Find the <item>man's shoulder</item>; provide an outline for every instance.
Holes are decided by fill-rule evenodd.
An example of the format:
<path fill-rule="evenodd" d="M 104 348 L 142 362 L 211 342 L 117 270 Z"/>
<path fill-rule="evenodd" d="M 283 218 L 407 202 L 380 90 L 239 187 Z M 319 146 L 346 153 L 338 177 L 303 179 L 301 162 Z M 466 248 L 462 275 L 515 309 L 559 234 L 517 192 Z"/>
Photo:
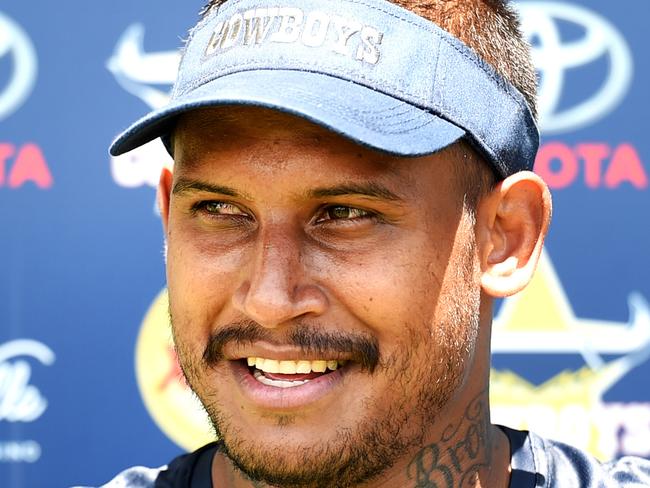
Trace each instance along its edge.
<path fill-rule="evenodd" d="M 118 474 L 116 477 L 100 488 L 153 488 L 156 480 L 162 471 L 167 470 L 167 466 L 163 466 L 159 468 L 148 468 L 140 466 L 136 466 L 127 469 Z"/>
<path fill-rule="evenodd" d="M 167 470 L 168 466 L 164 466 L 157 468 L 151 468 L 140 466 L 134 466 L 136 467 L 131 467 L 121 472 L 107 483 L 100 486 L 97 488 L 154 488 L 156 480 L 163 471 Z M 94 488 L 89 486 L 75 486 L 69 488 Z"/>
<path fill-rule="evenodd" d="M 123 471 L 110 481 L 98 488 L 166 488 L 211 487 L 211 474 L 210 474 L 212 459 L 218 448 L 218 443 L 214 442 L 206 445 L 194 452 L 181 455 L 175 458 L 167 465 L 156 468 L 150 468 L 139 466 L 129 468 Z"/>
<path fill-rule="evenodd" d="M 650 487 L 650 460 L 633 457 L 624 457 L 614 462 L 608 463 L 604 466 L 612 479 L 620 483 L 620 486 L 643 487 Z"/>
<path fill-rule="evenodd" d="M 570 488 L 623 487 L 627 488 L 650 487 L 650 460 L 633 457 L 626 457 L 604 464 L 588 453 L 565 443 L 543 438 L 533 433 L 503 428 L 510 440 L 512 472 L 510 488 Z"/>
<path fill-rule="evenodd" d="M 598 487 L 650 487 L 650 460 L 636 457 L 626 457 L 614 461 L 603 463 L 584 451 L 560 442 L 545 440 L 549 469 L 548 474 L 550 487 L 560 488 L 578 486 L 587 488 Z"/>

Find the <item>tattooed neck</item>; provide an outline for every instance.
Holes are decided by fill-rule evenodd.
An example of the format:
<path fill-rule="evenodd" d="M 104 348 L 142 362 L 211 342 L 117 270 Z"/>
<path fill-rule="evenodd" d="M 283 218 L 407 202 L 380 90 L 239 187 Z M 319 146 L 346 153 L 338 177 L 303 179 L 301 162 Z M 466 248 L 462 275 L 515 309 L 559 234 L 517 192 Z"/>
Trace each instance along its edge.
<path fill-rule="evenodd" d="M 373 487 L 428 488 L 495 488 L 507 485 L 508 469 L 507 460 L 507 438 L 499 439 L 498 429 L 490 425 L 489 412 L 488 393 L 487 389 L 474 397 L 456 419 L 446 425 L 441 424 L 442 430 L 437 441 L 424 446 L 404 465 L 404 458 L 400 459 L 391 471 L 380 477 L 355 486 L 367 488 Z M 243 473 L 231 469 L 229 483 L 223 486 L 254 488 L 273 488 L 263 482 L 253 480 Z M 330 488 L 351 488 L 351 485 L 337 483 Z"/>
<path fill-rule="evenodd" d="M 460 420 L 446 426 L 439 441 L 426 446 L 419 451 L 407 466 L 407 476 L 413 483 L 413 488 L 466 488 L 480 486 L 479 479 L 479 473 L 489 468 L 492 462 L 492 451 L 488 410 L 488 395 L 487 390 L 477 395 L 469 404 Z"/>

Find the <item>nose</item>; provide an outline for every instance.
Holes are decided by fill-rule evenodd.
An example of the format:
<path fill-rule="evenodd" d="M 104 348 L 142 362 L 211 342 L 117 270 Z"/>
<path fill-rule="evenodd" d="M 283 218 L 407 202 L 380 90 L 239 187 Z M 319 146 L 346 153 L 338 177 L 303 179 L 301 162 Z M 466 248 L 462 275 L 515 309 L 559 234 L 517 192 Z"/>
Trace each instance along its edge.
<path fill-rule="evenodd" d="M 312 271 L 302 255 L 300 239 L 295 232 L 285 228 L 275 228 L 260 232 L 244 278 L 232 297 L 234 307 L 250 319 L 267 328 L 275 328 L 292 320 L 305 315 L 321 315 L 327 309 L 328 299 L 321 287 L 316 283 L 311 281 Z"/>

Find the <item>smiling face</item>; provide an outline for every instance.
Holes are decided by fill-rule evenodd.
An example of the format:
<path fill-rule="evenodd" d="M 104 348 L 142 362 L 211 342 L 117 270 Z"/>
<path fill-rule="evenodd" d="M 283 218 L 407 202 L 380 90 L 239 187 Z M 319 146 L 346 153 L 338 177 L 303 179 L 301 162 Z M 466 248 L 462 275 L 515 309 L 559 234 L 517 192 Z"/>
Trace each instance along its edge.
<path fill-rule="evenodd" d="M 484 378 L 486 365 L 476 359 L 475 343 L 479 329 L 480 282 L 472 216 L 463 204 L 465 189 L 453 166 L 460 164 L 453 148 L 423 158 L 401 159 L 374 152 L 300 119 L 260 109 L 221 109 L 194 112 L 181 119 L 174 136 L 175 171 L 161 177 L 162 208 L 167 240 L 167 274 L 174 338 L 185 375 L 204 405 L 235 464 L 252 477 L 280 485 L 346 486 L 379 474 L 442 427 L 437 419 L 452 412 L 475 375 Z"/>

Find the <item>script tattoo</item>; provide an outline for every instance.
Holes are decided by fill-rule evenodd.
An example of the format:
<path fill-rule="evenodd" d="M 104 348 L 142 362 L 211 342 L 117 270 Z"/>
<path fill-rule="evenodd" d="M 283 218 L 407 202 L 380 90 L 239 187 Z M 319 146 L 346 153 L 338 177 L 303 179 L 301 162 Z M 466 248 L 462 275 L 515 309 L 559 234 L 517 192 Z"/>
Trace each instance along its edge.
<path fill-rule="evenodd" d="M 431 444 L 420 450 L 408 466 L 407 471 L 409 478 L 415 481 L 414 488 L 448 488 L 474 486 L 479 468 L 489 465 L 491 449 L 487 446 L 488 432 L 488 422 L 485 413 L 488 408 L 487 399 L 487 390 L 477 395 L 468 406 L 460 422 L 456 425 L 451 424 L 446 427 L 439 442 Z M 482 451 L 486 457 L 481 456 Z"/>

